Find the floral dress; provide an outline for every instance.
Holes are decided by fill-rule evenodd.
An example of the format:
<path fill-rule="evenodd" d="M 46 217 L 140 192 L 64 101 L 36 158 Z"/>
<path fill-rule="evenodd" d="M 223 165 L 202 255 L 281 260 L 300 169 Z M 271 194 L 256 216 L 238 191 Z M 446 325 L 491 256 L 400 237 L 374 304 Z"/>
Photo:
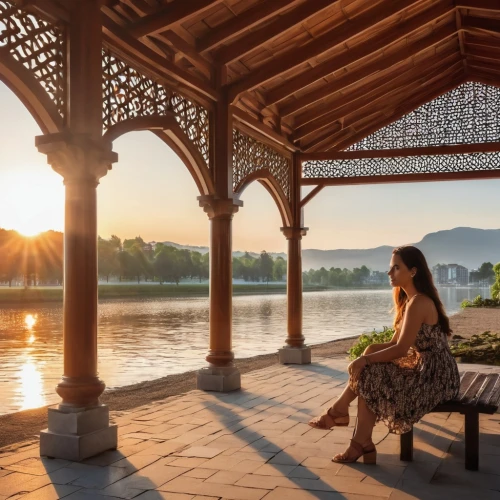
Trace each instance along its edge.
<path fill-rule="evenodd" d="M 406 356 L 384 363 L 375 363 L 365 366 L 357 380 L 349 379 L 350 387 L 356 394 L 364 399 L 368 407 L 376 416 L 378 421 L 383 421 L 392 433 L 401 434 L 410 431 L 413 425 L 440 403 L 452 399 L 458 394 L 460 379 L 457 364 L 450 351 L 446 336 L 439 325 L 430 325 L 423 323 L 417 335 L 414 348 L 411 348 Z"/>

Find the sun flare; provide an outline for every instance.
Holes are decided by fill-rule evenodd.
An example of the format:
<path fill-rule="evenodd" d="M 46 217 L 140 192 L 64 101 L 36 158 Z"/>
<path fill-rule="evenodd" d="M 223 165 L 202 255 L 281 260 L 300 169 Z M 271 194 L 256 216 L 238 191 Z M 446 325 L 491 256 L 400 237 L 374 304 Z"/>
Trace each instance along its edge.
<path fill-rule="evenodd" d="M 64 188 L 61 178 L 50 169 L 27 167 L 14 170 L 0 171 L 0 184 L 8 187 L 0 199 L 0 228 L 13 229 L 25 236 L 31 237 L 50 229 L 63 231 L 64 209 Z"/>

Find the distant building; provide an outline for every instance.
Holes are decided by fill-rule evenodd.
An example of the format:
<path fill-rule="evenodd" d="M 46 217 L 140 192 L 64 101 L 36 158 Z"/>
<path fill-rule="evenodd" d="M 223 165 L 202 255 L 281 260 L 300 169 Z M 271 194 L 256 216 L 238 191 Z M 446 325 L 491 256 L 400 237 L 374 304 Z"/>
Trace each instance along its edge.
<path fill-rule="evenodd" d="M 469 284 L 469 272 L 467 268 L 463 266 L 456 264 L 438 264 L 432 268 L 433 278 L 436 284 L 444 284 L 467 285 Z"/>
<path fill-rule="evenodd" d="M 436 264 L 432 269 L 432 273 L 434 281 L 437 284 L 447 284 L 448 282 L 448 266 L 444 264 Z"/>

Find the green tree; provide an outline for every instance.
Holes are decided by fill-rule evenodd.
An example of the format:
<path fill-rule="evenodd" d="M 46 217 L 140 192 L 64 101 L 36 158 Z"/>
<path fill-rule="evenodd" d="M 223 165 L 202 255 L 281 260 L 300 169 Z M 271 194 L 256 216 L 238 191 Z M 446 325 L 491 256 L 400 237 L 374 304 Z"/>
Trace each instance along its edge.
<path fill-rule="evenodd" d="M 109 281 L 109 277 L 112 275 L 117 275 L 119 271 L 118 253 L 122 250 L 121 240 L 116 235 L 112 235 L 110 239 L 104 239 L 98 236 L 98 273 L 99 277 L 104 277 L 108 283 Z"/>
<path fill-rule="evenodd" d="M 490 283 L 492 282 L 495 276 L 495 273 L 493 269 L 493 264 L 490 262 L 484 262 L 480 267 L 478 271 L 479 271 L 479 276 L 480 280 L 489 282 Z"/>
<path fill-rule="evenodd" d="M 279 281 L 283 281 L 283 278 L 286 277 L 287 271 L 287 262 L 280 256 L 278 256 L 274 261 L 273 274 L 274 280 Z"/>
<path fill-rule="evenodd" d="M 493 268 L 495 275 L 495 281 L 491 288 L 491 295 L 493 299 L 500 299 L 500 262 L 493 267 Z"/>
<path fill-rule="evenodd" d="M 273 278 L 273 271 L 274 265 L 273 258 L 266 251 L 262 251 L 260 255 L 260 273 L 262 280 L 268 284 Z"/>

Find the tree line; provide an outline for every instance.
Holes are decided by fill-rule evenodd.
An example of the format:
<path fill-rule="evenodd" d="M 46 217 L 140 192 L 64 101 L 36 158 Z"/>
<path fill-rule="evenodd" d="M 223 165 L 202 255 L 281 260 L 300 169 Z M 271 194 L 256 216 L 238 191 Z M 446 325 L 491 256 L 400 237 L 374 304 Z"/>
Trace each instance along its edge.
<path fill-rule="evenodd" d="M 178 284 L 182 279 L 196 279 L 201 281 L 209 278 L 209 254 L 175 247 L 161 243 L 151 244 L 146 242 L 140 237 L 122 240 L 114 234 L 110 239 L 98 238 L 97 246 L 98 254 L 98 277 L 107 282 L 113 278 L 119 281 L 156 281 L 160 283 L 169 282 Z M 0 229 L 0 282 L 10 285 L 14 282 L 20 282 L 26 286 L 39 285 L 61 285 L 63 281 L 63 233 L 54 231 L 44 232 L 33 238 L 27 238 L 12 230 Z M 281 281 L 286 278 L 286 262 L 280 255 L 275 259 L 264 250 L 257 256 L 246 253 L 240 257 L 233 257 L 233 277 L 247 281 L 258 282 Z"/>
<path fill-rule="evenodd" d="M 369 281 L 373 284 L 387 284 L 388 281 L 386 273 L 374 271 L 373 273 L 364 265 L 359 268 L 355 268 L 351 270 L 332 267 L 328 270 L 323 267 L 317 270 L 311 269 L 303 273 L 303 283 L 306 285 L 315 285 L 339 287 L 350 287 L 364 285 Z"/>

